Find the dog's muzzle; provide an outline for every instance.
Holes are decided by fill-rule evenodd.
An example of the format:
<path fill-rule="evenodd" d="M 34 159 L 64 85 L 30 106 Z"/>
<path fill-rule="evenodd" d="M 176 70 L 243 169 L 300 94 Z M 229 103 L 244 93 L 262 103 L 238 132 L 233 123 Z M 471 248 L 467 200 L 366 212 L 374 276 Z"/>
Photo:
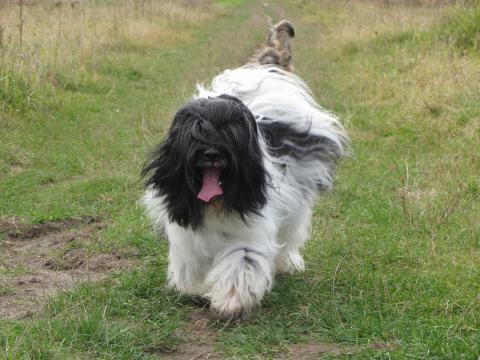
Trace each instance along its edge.
<path fill-rule="evenodd" d="M 203 172 L 202 179 L 202 186 L 196 198 L 208 203 L 214 198 L 223 194 L 223 190 L 221 186 L 220 176 L 222 171 L 226 164 L 226 161 L 219 150 L 213 147 L 206 150 L 201 156 L 197 166 L 201 167 Z"/>

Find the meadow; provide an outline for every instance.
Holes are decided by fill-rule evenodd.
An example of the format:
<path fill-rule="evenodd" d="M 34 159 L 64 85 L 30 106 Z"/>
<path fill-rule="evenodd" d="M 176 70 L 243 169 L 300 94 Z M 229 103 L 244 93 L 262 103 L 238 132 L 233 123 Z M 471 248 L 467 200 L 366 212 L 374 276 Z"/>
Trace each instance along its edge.
<path fill-rule="evenodd" d="M 376 359 L 477 359 L 480 355 L 480 7 L 479 1 L 397 0 L 216 0 L 145 0 L 25 1 L 0 0 L 0 359 L 317 359 L 321 358 Z M 176 109 L 192 94 L 196 82 L 205 83 L 221 70 L 242 65 L 264 39 L 270 18 L 274 21 L 290 19 L 297 28 L 293 46 L 295 71 L 308 82 L 321 105 L 338 115 L 351 137 L 352 156 L 341 162 L 333 191 L 322 195 L 316 205 L 310 240 L 305 249 L 306 272 L 279 276 L 272 291 L 249 319 L 239 324 L 219 323 L 199 301 L 165 289 L 167 243 L 153 233 L 138 201 L 144 187 L 139 174 L 149 150 L 162 139 Z"/>

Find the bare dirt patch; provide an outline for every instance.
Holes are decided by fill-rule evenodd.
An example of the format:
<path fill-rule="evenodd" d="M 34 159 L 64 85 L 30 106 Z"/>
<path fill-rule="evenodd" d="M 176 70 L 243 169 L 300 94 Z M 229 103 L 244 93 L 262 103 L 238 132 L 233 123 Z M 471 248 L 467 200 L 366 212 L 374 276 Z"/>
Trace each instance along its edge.
<path fill-rule="evenodd" d="M 224 359 L 225 357 L 221 356 L 215 352 L 214 345 L 218 337 L 218 333 L 215 329 L 211 327 L 212 321 L 217 321 L 212 319 L 211 313 L 206 305 L 188 315 L 186 320 L 187 328 L 182 332 L 181 337 L 185 339 L 184 343 L 177 349 L 175 353 L 169 354 L 162 354 L 160 359 L 171 360 L 215 360 Z"/>
<path fill-rule="evenodd" d="M 212 360 L 225 359 L 226 357 L 216 352 L 215 347 L 219 332 L 215 325 L 217 321 L 212 315 L 207 306 L 206 306 L 190 313 L 186 319 L 187 327 L 179 335 L 186 341 L 173 353 L 161 354 L 160 358 L 167 360 Z M 340 356 L 357 354 L 367 350 L 386 351 L 391 351 L 397 349 L 392 343 L 384 342 L 372 342 L 365 346 L 360 346 L 337 343 L 318 342 L 314 343 L 292 344 L 284 354 L 277 354 L 276 359 L 297 360 L 316 360 L 322 358 L 327 358 Z"/>
<path fill-rule="evenodd" d="M 104 224 L 98 219 L 93 217 L 84 217 L 79 219 L 71 219 L 44 223 L 36 225 L 26 225 L 14 219 L 8 220 L 0 219 L 0 252 L 0 318 L 19 319 L 30 315 L 36 311 L 48 297 L 60 291 L 65 291 L 81 281 L 96 281 L 104 278 L 109 270 L 124 269 L 132 265 L 134 261 L 122 257 L 114 253 L 91 253 L 83 248 L 94 235 L 104 228 Z"/>
<path fill-rule="evenodd" d="M 394 346 L 389 343 L 385 343 L 381 342 L 371 343 L 366 347 L 332 343 L 318 342 L 320 343 L 308 344 L 296 344 L 291 347 L 289 352 L 290 353 L 281 358 L 286 359 L 311 360 L 318 359 L 322 356 L 333 356 L 348 355 L 362 352 L 367 349 L 379 350 L 393 350 Z"/>

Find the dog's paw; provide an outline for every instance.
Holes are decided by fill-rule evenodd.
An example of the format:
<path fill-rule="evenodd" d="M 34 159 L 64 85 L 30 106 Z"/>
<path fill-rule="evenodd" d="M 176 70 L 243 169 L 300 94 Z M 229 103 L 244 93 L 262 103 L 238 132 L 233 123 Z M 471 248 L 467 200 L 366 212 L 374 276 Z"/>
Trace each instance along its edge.
<path fill-rule="evenodd" d="M 225 295 L 225 294 L 216 297 L 214 293 L 210 295 L 210 308 L 215 315 L 217 317 L 221 320 L 226 322 L 230 322 L 238 320 L 242 320 L 246 319 L 249 315 L 253 307 L 253 299 L 249 299 L 244 296 L 243 297 L 233 288 Z"/>
<path fill-rule="evenodd" d="M 166 287 L 183 294 L 187 294 L 197 296 L 202 296 L 205 290 L 201 285 L 202 283 L 198 281 L 193 281 L 196 279 L 176 276 L 174 273 L 170 273 L 168 277 Z"/>
<path fill-rule="evenodd" d="M 286 273 L 301 272 L 305 270 L 305 265 L 303 257 L 297 252 L 288 252 L 290 253 L 280 255 L 277 259 L 275 264 L 276 266 L 276 270 L 281 273 Z"/>

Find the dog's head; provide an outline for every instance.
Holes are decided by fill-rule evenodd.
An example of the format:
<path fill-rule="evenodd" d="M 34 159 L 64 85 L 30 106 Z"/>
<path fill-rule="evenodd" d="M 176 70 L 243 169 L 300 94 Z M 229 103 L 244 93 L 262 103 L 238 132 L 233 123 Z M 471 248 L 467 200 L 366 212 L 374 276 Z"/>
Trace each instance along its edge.
<path fill-rule="evenodd" d="M 153 152 L 151 160 L 145 165 L 142 174 L 146 179 L 146 186 L 155 188 L 159 196 L 163 196 L 170 220 L 182 226 L 195 228 L 202 225 L 206 207 L 214 204 L 227 212 L 235 212 L 243 218 L 250 214 L 258 214 L 266 202 L 266 173 L 259 141 L 257 125 L 253 113 L 238 99 L 227 94 L 214 98 L 192 100 L 177 111 L 166 138 Z"/>

